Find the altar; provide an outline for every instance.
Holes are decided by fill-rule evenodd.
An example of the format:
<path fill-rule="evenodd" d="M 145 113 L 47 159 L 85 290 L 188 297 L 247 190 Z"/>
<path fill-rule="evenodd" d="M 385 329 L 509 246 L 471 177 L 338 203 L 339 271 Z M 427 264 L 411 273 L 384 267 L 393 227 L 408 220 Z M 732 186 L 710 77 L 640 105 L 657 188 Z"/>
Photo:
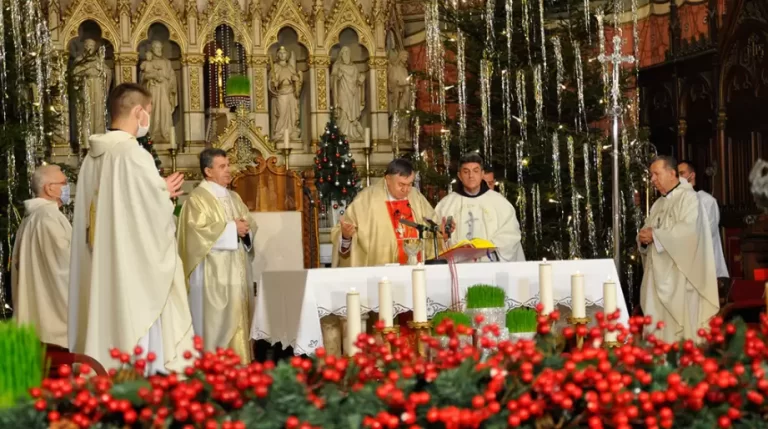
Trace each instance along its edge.
<path fill-rule="evenodd" d="M 411 276 L 412 266 L 385 266 L 383 267 L 316 269 L 294 271 L 276 271 L 263 273 L 259 281 L 251 333 L 252 338 L 293 347 L 295 354 L 311 354 L 324 344 L 320 319 L 330 315 L 346 317 L 346 293 L 354 287 L 360 294 L 363 315 L 378 310 L 378 282 L 385 276 L 391 281 L 395 315 L 412 310 Z M 462 301 L 467 288 L 477 284 L 495 285 L 504 289 L 507 295 L 507 309 L 525 306 L 535 307 L 538 302 L 538 279 L 539 261 L 532 262 L 457 264 L 460 293 Z M 571 260 L 551 262 L 553 267 L 553 295 L 555 304 L 570 308 L 571 275 L 580 272 L 584 277 L 586 305 L 602 307 L 603 283 L 610 278 L 616 281 L 618 277 L 614 263 L 611 259 L 594 260 Z M 448 265 L 426 266 L 427 288 L 427 312 L 429 318 L 451 306 L 451 277 Z M 621 313 L 620 322 L 627 325 L 630 318 L 621 287 L 617 284 L 617 306 Z"/>

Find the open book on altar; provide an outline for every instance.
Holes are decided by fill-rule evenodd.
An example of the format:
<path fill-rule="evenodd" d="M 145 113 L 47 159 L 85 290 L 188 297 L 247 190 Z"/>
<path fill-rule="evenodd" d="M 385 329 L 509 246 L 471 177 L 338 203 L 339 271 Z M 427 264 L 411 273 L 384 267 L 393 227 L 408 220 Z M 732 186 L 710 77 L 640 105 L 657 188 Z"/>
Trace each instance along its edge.
<path fill-rule="evenodd" d="M 463 240 L 458 243 L 449 249 L 440 254 L 441 259 L 453 260 L 453 262 L 458 263 L 473 261 L 484 257 L 488 257 L 492 260 L 496 259 L 492 255 L 496 250 L 495 244 L 487 240 L 478 238 L 475 238 L 471 240 Z"/>

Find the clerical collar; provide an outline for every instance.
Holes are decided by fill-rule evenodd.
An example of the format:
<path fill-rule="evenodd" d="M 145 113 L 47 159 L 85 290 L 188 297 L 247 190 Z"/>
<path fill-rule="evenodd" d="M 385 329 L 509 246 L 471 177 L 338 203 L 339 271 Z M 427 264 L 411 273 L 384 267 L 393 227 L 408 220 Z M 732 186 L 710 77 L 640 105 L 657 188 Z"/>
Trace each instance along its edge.
<path fill-rule="evenodd" d="M 478 193 L 474 195 L 469 194 L 465 189 L 463 185 L 459 181 L 456 191 L 459 194 L 465 197 L 472 198 L 476 198 L 481 196 L 490 190 L 490 189 L 486 182 L 483 180 L 480 185 L 480 189 Z"/>
<path fill-rule="evenodd" d="M 677 181 L 679 182 L 663 196 L 666 198 L 667 197 L 675 190 L 680 186 L 682 182 L 681 181 Z"/>

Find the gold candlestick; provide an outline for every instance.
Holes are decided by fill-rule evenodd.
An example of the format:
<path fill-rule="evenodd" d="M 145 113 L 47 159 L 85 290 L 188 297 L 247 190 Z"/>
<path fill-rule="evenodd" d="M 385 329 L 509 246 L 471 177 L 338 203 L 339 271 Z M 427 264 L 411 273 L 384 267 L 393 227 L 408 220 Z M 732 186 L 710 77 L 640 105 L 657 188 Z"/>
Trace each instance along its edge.
<path fill-rule="evenodd" d="M 400 333 L 400 329 L 399 326 L 393 326 L 391 327 L 386 327 L 381 330 L 376 332 L 375 337 L 376 339 L 386 346 L 387 350 L 391 353 L 392 349 L 391 343 L 387 339 L 388 334 L 394 334 L 399 337 Z"/>
<path fill-rule="evenodd" d="M 365 147 L 364 146 L 363 151 L 365 157 L 366 179 L 366 186 L 370 186 L 371 182 L 370 163 L 370 157 L 372 152 L 372 148 L 370 147 Z"/>
<path fill-rule="evenodd" d="M 427 344 L 422 340 L 422 336 L 430 334 L 432 326 L 431 321 L 421 322 L 408 321 L 407 323 L 408 327 L 414 331 L 413 333 L 417 347 L 418 352 L 421 357 L 427 357 Z"/>
<path fill-rule="evenodd" d="M 171 159 L 171 168 L 173 174 L 177 171 L 177 149 L 173 148 L 169 148 L 169 152 Z"/>
<path fill-rule="evenodd" d="M 286 168 L 288 170 L 290 169 L 289 160 L 290 155 L 293 149 L 288 147 L 284 147 L 280 149 L 281 154 L 283 155 Z"/>
<path fill-rule="evenodd" d="M 223 50 L 219 48 L 220 49 L 216 49 L 214 57 L 209 57 L 209 63 L 216 65 L 217 79 L 218 94 L 219 108 L 224 108 L 225 106 L 223 100 L 223 66 L 228 65 L 230 61 L 230 57 L 223 55 Z"/>
<path fill-rule="evenodd" d="M 572 317 L 568 317 L 567 322 L 572 325 L 577 332 L 576 334 L 577 342 L 577 348 L 581 349 L 583 347 L 584 337 L 578 334 L 578 329 L 580 325 L 586 326 L 590 321 L 589 317 L 578 318 Z"/>

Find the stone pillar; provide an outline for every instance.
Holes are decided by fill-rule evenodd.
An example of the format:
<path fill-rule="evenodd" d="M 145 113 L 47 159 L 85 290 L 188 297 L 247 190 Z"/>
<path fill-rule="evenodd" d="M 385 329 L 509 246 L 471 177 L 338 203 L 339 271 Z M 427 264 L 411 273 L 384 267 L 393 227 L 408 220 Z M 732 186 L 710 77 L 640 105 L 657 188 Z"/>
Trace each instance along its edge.
<path fill-rule="evenodd" d="M 268 72 L 267 68 L 268 60 L 267 56 L 263 55 L 252 55 L 248 62 L 248 76 L 251 81 L 251 94 L 253 118 L 256 126 L 261 128 L 264 133 L 271 136 L 269 113 L 268 107 L 269 103 L 267 82 L 268 76 Z"/>
<path fill-rule="evenodd" d="M 48 23 L 49 33 L 52 44 L 57 45 L 60 41 L 60 34 L 59 29 L 61 24 L 60 17 L 61 17 L 60 4 L 58 0 L 51 0 L 48 5 Z"/>
<path fill-rule="evenodd" d="M 130 0 L 119 0 L 117 7 L 117 15 L 120 37 L 120 47 L 116 46 L 114 47 L 116 51 L 125 52 L 134 52 L 134 47 L 130 45 L 132 40 L 131 17 L 131 4 Z"/>
<path fill-rule="evenodd" d="M 68 97 L 58 97 L 54 102 L 54 108 L 61 113 L 61 125 L 57 129 L 53 130 L 52 143 L 52 160 L 57 163 L 66 163 L 72 158 L 76 164 L 78 158 L 70 155 L 77 155 L 70 144 L 70 109 Z M 69 61 L 69 52 L 66 50 L 62 50 L 57 53 L 60 60 L 58 64 L 54 66 L 53 70 L 57 76 L 52 76 L 52 81 L 57 81 L 63 75 L 64 79 L 69 79 L 67 72 L 67 65 Z M 68 82 L 64 82 L 64 88 L 62 88 L 66 94 Z M 61 101 L 67 101 L 67 103 L 61 103 Z"/>
<path fill-rule="evenodd" d="M 188 0 L 185 7 L 185 11 L 187 23 L 187 37 L 190 42 L 190 46 L 196 46 L 197 42 L 197 29 L 198 15 L 197 4 L 195 0 Z M 189 50 L 192 52 L 192 49 Z"/>
<path fill-rule="evenodd" d="M 330 57 L 325 55 L 310 56 L 310 79 L 309 86 L 311 90 L 310 98 L 311 112 L 311 149 L 313 153 L 316 149 L 319 137 L 323 132 L 326 124 L 330 117 L 330 111 L 331 101 L 329 93 L 329 68 L 331 61 Z"/>
<path fill-rule="evenodd" d="M 205 56 L 202 54 L 191 54 L 191 53 L 182 58 L 182 70 L 184 82 L 187 82 L 186 90 L 182 92 L 182 104 L 184 117 L 183 122 L 185 127 L 184 134 L 185 147 L 204 146 L 205 142 L 205 133 L 206 121 L 203 103 L 204 98 L 203 69 L 205 62 Z"/>
<path fill-rule="evenodd" d="M 138 54 L 133 52 L 121 52 L 115 54 L 115 74 L 113 79 L 115 84 L 116 85 L 124 83 L 130 83 L 137 82 L 137 74 Z"/>
<path fill-rule="evenodd" d="M 678 123 L 678 150 L 679 154 L 678 159 L 688 159 L 688 149 L 686 143 L 685 137 L 687 132 L 687 123 L 685 119 L 680 119 Z"/>
<path fill-rule="evenodd" d="M 370 114 L 371 133 L 373 144 L 377 151 L 382 150 L 381 143 L 385 142 L 389 142 L 388 103 L 387 82 L 387 66 L 388 62 L 386 56 L 372 57 L 369 61 L 370 70 L 368 78 L 369 86 L 370 100 L 369 104 Z"/>
<path fill-rule="evenodd" d="M 726 159 L 726 153 L 727 143 L 725 131 L 726 131 L 727 117 L 725 109 L 721 109 L 718 113 L 717 120 L 717 137 L 718 157 L 719 167 L 716 172 L 719 176 L 719 181 L 716 181 L 715 192 L 715 196 L 721 204 L 726 205 L 730 204 L 733 192 L 727 186 L 729 181 L 732 187 L 733 182 L 726 180 L 730 173 L 727 168 Z"/>

